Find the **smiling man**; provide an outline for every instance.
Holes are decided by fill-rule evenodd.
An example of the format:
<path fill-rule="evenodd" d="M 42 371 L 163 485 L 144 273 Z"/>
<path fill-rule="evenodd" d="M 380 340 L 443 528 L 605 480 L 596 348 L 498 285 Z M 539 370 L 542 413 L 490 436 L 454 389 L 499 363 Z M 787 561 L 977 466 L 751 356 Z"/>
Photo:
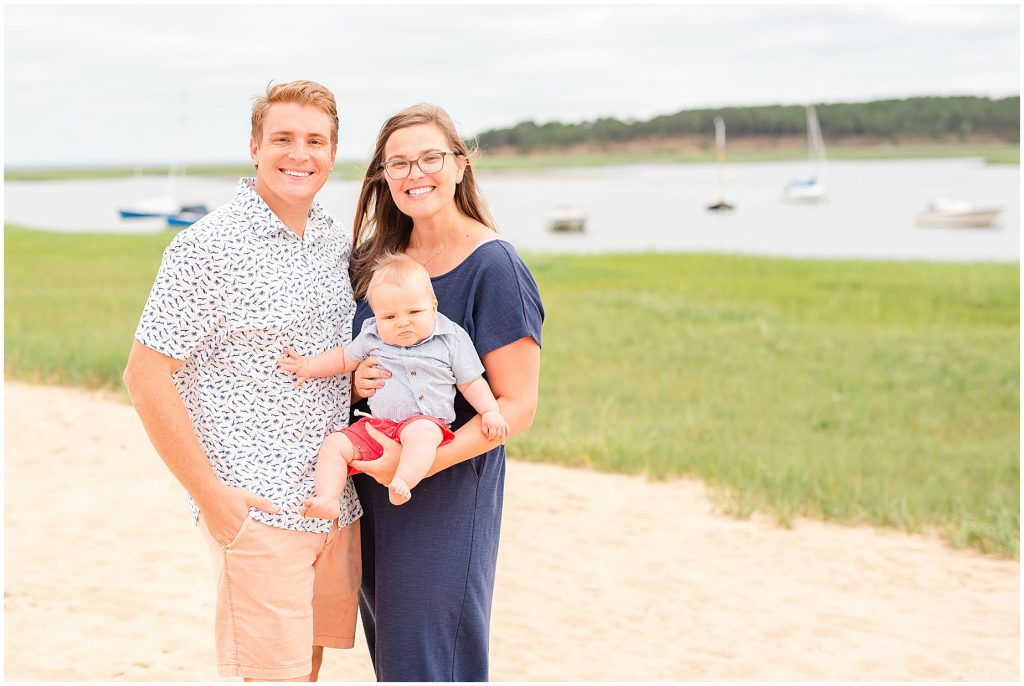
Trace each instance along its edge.
<path fill-rule="evenodd" d="M 338 136 L 337 108 L 331 91 L 312 81 L 298 81 L 270 87 L 253 105 L 250 150 L 257 176 L 240 180 L 233 200 L 177 235 L 169 245 L 139 323 L 124 376 L 125 385 L 157 452 L 187 492 L 190 509 L 210 550 L 217 585 L 216 646 L 220 675 L 257 680 L 316 680 L 324 647 L 352 648 L 361 568 L 358 518 L 362 513 L 350 480 L 341 496 L 339 520 L 304 518 L 299 512 L 303 499 L 313 491 L 313 463 L 323 437 L 347 425 L 350 384 L 348 375 L 315 379 L 295 389 L 292 376 L 277 367 L 277 358 L 285 346 L 310 355 L 349 343 L 354 305 L 348 274 L 351 236 L 313 201 L 334 166 Z"/>

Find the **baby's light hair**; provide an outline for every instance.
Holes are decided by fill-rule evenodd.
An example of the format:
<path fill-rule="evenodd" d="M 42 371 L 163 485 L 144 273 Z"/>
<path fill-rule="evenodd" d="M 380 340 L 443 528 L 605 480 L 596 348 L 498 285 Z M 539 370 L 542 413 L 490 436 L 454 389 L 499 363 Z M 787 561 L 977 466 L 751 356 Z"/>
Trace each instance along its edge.
<path fill-rule="evenodd" d="M 379 283 L 389 283 L 405 287 L 412 287 L 418 279 L 430 294 L 431 298 L 435 298 L 429 274 L 425 267 L 404 253 L 386 252 L 378 257 L 373 264 L 373 274 L 367 287 L 366 296 L 372 310 L 372 292 Z"/>

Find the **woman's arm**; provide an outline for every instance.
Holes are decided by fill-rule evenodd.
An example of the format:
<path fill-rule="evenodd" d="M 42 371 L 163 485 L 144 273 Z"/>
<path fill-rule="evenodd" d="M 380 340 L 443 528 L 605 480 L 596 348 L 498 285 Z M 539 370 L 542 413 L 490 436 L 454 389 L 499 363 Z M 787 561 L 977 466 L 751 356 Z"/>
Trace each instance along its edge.
<path fill-rule="evenodd" d="M 525 337 L 486 354 L 482 359 L 491 389 L 497 398 L 501 413 L 509 423 L 511 437 L 529 428 L 535 415 L 539 391 L 540 347 L 532 337 Z M 432 466 L 426 476 L 431 476 L 447 468 L 481 454 L 501 444 L 501 440 L 488 440 L 480 428 L 479 414 L 457 430 L 452 441 L 438 449 Z M 371 461 L 352 461 L 352 465 L 383 484 L 389 483 L 397 467 L 401 445 L 388 438 L 371 427 L 367 427 L 368 433 L 383 446 L 385 452 L 381 458 Z"/>

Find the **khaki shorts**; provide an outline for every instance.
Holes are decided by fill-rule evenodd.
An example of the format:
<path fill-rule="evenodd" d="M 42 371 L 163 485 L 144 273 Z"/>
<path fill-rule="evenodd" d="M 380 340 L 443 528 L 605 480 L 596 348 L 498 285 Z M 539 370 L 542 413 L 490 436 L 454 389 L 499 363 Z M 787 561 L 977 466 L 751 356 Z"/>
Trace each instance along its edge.
<path fill-rule="evenodd" d="M 235 538 L 225 546 L 212 538 L 201 515 L 197 523 L 210 551 L 217 588 L 215 639 L 220 676 L 238 676 L 261 679 L 290 679 L 310 674 L 313 645 L 346 649 L 353 647 L 361 570 L 360 532 L 358 521 L 340 530 L 335 526 L 330 533 L 300 532 L 269 526 L 247 517 Z"/>

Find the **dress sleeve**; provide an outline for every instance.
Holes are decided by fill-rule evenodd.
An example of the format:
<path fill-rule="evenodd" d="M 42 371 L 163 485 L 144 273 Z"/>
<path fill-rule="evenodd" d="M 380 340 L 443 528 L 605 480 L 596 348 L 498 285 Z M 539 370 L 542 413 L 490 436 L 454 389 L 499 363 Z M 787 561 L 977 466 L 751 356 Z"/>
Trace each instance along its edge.
<path fill-rule="evenodd" d="M 480 357 L 529 335 L 541 346 L 541 327 L 544 317 L 544 310 L 537 284 L 529 270 L 509 243 L 497 241 L 500 248 L 481 271 L 472 295 L 472 329 L 469 333 Z"/>
<path fill-rule="evenodd" d="M 216 279 L 213 261 L 204 249 L 179 234 L 165 250 L 160 267 L 134 336 L 139 343 L 175 359 L 184 360 L 194 357 L 211 348 L 220 332 L 225 314 L 223 289 Z"/>

